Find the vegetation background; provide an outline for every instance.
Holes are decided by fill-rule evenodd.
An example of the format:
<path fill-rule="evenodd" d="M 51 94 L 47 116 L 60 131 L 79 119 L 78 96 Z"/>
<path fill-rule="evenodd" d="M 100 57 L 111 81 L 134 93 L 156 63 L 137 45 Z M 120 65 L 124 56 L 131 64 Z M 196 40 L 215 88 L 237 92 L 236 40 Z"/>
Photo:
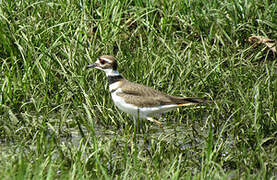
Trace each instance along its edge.
<path fill-rule="evenodd" d="M 57 1 L 43 0 L 0 1 L 0 83 L 1 87 L 0 106 L 0 179 L 89 179 L 93 178 L 112 179 L 198 179 L 275 179 L 277 175 L 277 75 L 276 54 L 262 44 L 255 47 L 247 40 L 253 34 L 277 40 L 277 1 L 263 0 L 226 0 L 222 1 L 210 0 L 113 0 L 61 0 Z M 108 92 L 105 76 L 102 72 L 95 70 L 87 71 L 85 67 L 104 54 L 114 55 L 118 60 L 120 65 L 119 70 L 127 79 L 153 87 L 166 93 L 178 96 L 206 97 L 216 100 L 215 104 L 198 108 L 183 108 L 166 114 L 160 121 L 165 125 L 163 130 L 150 122 L 138 121 L 119 111 L 113 104 Z"/>

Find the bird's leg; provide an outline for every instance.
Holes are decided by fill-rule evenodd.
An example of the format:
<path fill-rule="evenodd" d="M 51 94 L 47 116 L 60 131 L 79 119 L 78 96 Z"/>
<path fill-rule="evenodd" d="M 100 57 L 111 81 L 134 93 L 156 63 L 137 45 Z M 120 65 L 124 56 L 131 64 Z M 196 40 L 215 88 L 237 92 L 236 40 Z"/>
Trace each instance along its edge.
<path fill-rule="evenodd" d="M 147 117 L 146 119 L 150 121 L 155 123 L 161 127 L 159 128 L 164 128 L 162 127 L 162 123 L 158 121 L 151 117 Z"/>

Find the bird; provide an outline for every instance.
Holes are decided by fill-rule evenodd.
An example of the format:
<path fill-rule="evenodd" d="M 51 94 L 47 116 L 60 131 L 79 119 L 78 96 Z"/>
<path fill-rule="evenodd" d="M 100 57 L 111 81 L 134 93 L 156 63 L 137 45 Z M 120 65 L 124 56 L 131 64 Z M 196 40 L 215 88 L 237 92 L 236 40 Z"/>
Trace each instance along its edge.
<path fill-rule="evenodd" d="M 87 66 L 87 69 L 91 68 L 95 68 L 104 71 L 107 77 L 109 86 L 109 91 L 111 94 L 112 99 L 115 105 L 121 110 L 126 113 L 131 115 L 136 118 L 145 119 L 155 123 L 162 127 L 162 123 L 155 119 L 156 118 L 161 116 L 161 114 L 178 108 L 184 106 L 196 105 L 200 105 L 208 103 L 213 101 L 204 98 L 186 97 L 180 97 L 172 96 L 147 86 L 129 81 L 122 76 L 118 71 L 118 65 L 117 61 L 114 56 L 108 55 L 101 55 L 96 61 L 96 62 Z"/>

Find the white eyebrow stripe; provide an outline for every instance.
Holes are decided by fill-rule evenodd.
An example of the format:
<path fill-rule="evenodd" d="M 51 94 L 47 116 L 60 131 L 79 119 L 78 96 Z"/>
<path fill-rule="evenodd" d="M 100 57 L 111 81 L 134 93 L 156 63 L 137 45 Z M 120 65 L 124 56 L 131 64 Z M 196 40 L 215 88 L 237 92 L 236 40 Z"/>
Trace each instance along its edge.
<path fill-rule="evenodd" d="M 111 63 L 112 61 L 110 59 L 104 58 L 99 58 L 99 61 L 101 59 L 107 61 Z"/>

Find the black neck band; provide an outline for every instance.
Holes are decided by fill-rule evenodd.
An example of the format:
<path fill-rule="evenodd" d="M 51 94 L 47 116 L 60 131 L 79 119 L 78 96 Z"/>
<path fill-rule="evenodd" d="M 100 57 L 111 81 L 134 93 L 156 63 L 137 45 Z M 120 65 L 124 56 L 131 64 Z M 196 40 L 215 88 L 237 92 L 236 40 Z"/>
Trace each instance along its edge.
<path fill-rule="evenodd" d="M 115 75 L 117 76 L 108 76 L 108 81 L 109 85 L 114 83 L 118 81 L 123 79 L 124 78 L 120 75 Z"/>

